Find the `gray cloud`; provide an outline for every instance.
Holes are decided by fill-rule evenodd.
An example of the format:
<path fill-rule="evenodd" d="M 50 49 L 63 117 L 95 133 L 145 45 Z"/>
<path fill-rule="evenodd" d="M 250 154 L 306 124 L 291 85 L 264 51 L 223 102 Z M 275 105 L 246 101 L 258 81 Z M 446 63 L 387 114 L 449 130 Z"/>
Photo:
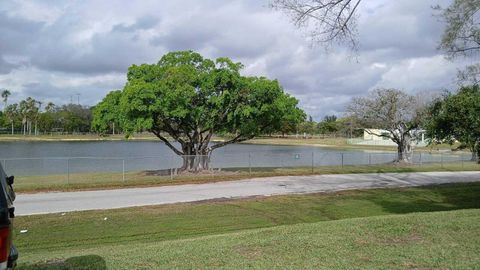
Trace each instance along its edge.
<path fill-rule="evenodd" d="M 319 120 L 326 114 L 341 114 L 352 96 L 362 95 L 376 87 L 396 87 L 413 93 L 425 90 L 435 90 L 454 87 L 456 69 L 464 65 L 463 61 L 447 62 L 436 48 L 444 26 L 433 16 L 432 5 L 437 4 L 448 5 L 451 0 L 415 0 L 395 1 L 377 0 L 364 2 L 358 23 L 360 42 L 360 48 L 356 58 L 351 58 L 349 52 L 340 47 L 327 53 L 319 46 L 311 46 L 303 32 L 292 25 L 286 15 L 266 8 L 268 1 L 243 0 L 225 1 L 215 0 L 146 1 L 141 3 L 117 0 L 112 3 L 89 0 L 77 2 L 52 1 L 46 2 L 38 0 L 25 2 L 20 5 L 12 0 L 7 0 L 0 7 L 0 87 L 8 87 L 18 95 L 11 100 L 28 96 L 55 102 L 59 104 L 69 102 L 71 96 L 80 93 L 83 104 L 95 104 L 110 90 L 122 87 L 125 82 L 125 73 L 130 64 L 155 63 L 167 51 L 192 49 L 212 58 L 225 56 L 244 63 L 246 67 L 244 73 L 248 75 L 262 75 L 278 79 L 288 92 L 299 98 L 307 113 Z"/>
<path fill-rule="evenodd" d="M 18 65 L 13 64 L 6 61 L 0 55 L 0 74 L 7 74 L 12 70 L 18 66 Z"/>
<path fill-rule="evenodd" d="M 139 18 L 136 22 L 130 25 L 120 24 L 114 25 L 112 29 L 112 32 L 118 31 L 123 32 L 134 32 L 138 30 L 142 30 L 151 29 L 155 26 L 157 25 L 160 20 L 161 19 L 149 16 Z"/>

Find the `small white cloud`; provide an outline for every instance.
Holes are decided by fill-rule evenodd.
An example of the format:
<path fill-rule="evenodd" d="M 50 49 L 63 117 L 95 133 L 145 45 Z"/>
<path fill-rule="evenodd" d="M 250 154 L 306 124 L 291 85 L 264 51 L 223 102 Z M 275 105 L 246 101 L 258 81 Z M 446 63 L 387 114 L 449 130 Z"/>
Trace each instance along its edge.
<path fill-rule="evenodd" d="M 384 63 L 373 63 L 370 67 L 373 69 L 384 69 L 388 66 Z"/>

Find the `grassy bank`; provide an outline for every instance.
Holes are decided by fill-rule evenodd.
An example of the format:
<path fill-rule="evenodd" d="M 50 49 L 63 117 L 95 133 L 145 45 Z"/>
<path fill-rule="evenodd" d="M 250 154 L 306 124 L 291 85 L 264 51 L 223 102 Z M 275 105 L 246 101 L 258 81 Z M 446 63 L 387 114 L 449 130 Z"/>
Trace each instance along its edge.
<path fill-rule="evenodd" d="M 117 188 L 138 187 L 205 183 L 223 181 L 228 181 L 262 177 L 294 175 L 334 174 L 357 173 L 409 172 L 448 171 L 475 171 L 480 170 L 480 165 L 473 162 L 445 162 L 443 163 L 427 163 L 420 165 L 395 165 L 391 164 L 377 165 L 351 166 L 322 166 L 314 167 L 252 168 L 251 172 L 248 168 L 235 168 L 225 169 L 221 172 L 215 171 L 199 175 L 171 175 L 162 176 L 152 175 L 147 172 L 127 172 L 124 176 L 121 172 L 115 173 L 84 173 L 56 175 L 36 176 L 16 176 L 15 188 L 17 192 L 62 191 Z"/>
<path fill-rule="evenodd" d="M 259 137 L 242 143 L 249 144 L 274 145 L 299 146 L 327 147 L 348 150 L 348 149 L 357 150 L 359 149 L 389 151 L 396 151 L 396 148 L 392 146 L 370 145 L 356 145 L 348 144 L 347 138 L 311 138 L 309 139 L 299 138 Z M 59 134 L 41 135 L 34 136 L 30 135 L 26 136 L 18 134 L 16 135 L 0 134 L 0 142 L 17 141 L 117 141 L 126 140 L 125 135 L 119 134 L 115 135 L 101 136 L 95 134 L 77 135 L 63 135 Z M 448 150 L 455 149 L 458 145 L 441 144 L 424 147 L 417 147 L 415 151 L 429 151 Z M 157 137 L 152 134 L 146 133 L 136 134 L 130 137 L 129 140 L 160 141 Z M 214 137 L 211 141 L 222 141 L 226 138 L 218 137 Z"/>
<path fill-rule="evenodd" d="M 415 212 L 425 212 L 480 208 L 480 183 L 471 183 L 414 188 L 370 190 L 308 195 L 282 196 L 231 201 L 195 203 L 61 214 L 17 217 L 15 241 L 21 253 L 21 269 L 69 269 L 64 265 L 79 263 L 84 265 L 94 263 L 109 269 L 218 268 L 301 268 L 316 269 L 323 267 L 330 269 L 367 268 L 467 268 L 480 263 L 480 258 L 477 251 L 480 247 L 480 211 L 476 210 L 354 219 L 350 218 L 405 214 Z M 28 229 L 27 233 L 17 233 L 22 229 Z"/>
<path fill-rule="evenodd" d="M 13 135 L 3 134 L 0 137 L 0 142 L 5 141 L 5 142 L 12 141 L 116 141 L 125 140 L 125 135 L 119 134 L 118 135 L 100 136 L 95 134 L 77 135 L 64 135 L 60 134 L 40 135 L 35 136 L 33 135 L 26 135 L 26 136 L 18 134 Z M 132 140 L 159 140 L 154 135 L 145 133 L 146 134 L 138 134 L 129 138 Z"/>
<path fill-rule="evenodd" d="M 243 142 L 247 144 L 272 145 L 280 145 L 305 146 L 326 147 L 347 150 L 360 150 L 358 149 L 367 150 L 390 151 L 395 151 L 397 150 L 395 146 L 369 145 L 364 145 L 348 144 L 348 138 L 339 137 L 337 138 L 290 138 L 260 137 Z M 439 145 L 434 145 L 422 147 L 415 147 L 416 152 L 420 151 L 424 151 L 431 152 L 429 151 L 449 150 L 456 149 L 460 144 L 451 145 L 447 144 L 437 144 Z"/>

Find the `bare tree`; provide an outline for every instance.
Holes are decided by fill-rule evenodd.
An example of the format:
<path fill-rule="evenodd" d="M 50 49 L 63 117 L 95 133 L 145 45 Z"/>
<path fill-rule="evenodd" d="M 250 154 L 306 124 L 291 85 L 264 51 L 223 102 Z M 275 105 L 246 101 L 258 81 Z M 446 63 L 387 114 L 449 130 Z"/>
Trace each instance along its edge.
<path fill-rule="evenodd" d="M 356 12 L 361 0 L 274 0 L 270 3 L 271 7 L 285 12 L 290 15 L 294 23 L 297 27 L 304 28 L 308 30 L 313 42 L 322 43 L 328 46 L 335 43 L 340 44 L 346 44 L 354 50 L 356 50 L 358 45 L 356 23 Z"/>
<path fill-rule="evenodd" d="M 443 50 L 451 57 L 463 56 L 467 56 L 478 53 L 480 50 L 480 30 L 479 25 L 480 21 L 480 17 L 478 13 L 480 10 L 480 0 L 455 0 L 450 6 L 444 9 L 439 6 L 435 7 L 435 9 L 441 11 L 441 16 L 447 25 L 442 36 L 440 47 Z"/>
<path fill-rule="evenodd" d="M 370 134 L 390 139 L 397 144 L 398 155 L 397 162 L 402 162 L 407 163 L 411 162 L 413 147 L 412 139 L 416 137 L 417 129 L 419 126 L 424 106 L 419 102 L 417 98 L 395 89 L 378 89 L 373 91 L 366 97 L 361 97 L 353 98 L 347 109 L 351 117 Z M 389 132 L 375 132 L 370 129 L 382 129 Z"/>

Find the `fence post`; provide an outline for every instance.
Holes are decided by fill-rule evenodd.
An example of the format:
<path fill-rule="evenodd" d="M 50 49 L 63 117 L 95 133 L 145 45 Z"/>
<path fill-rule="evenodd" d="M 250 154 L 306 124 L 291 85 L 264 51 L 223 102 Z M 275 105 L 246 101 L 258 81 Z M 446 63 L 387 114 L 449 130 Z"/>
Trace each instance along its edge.
<path fill-rule="evenodd" d="M 174 158 L 172 154 L 171 153 L 170 164 L 170 180 L 173 180 L 173 165 L 174 167 L 173 162 L 173 158 Z"/>
<path fill-rule="evenodd" d="M 67 158 L 67 185 L 69 184 L 70 180 L 70 165 L 69 167 L 70 163 L 70 158 Z"/>
<path fill-rule="evenodd" d="M 248 156 L 249 170 L 249 175 L 251 175 L 251 153 L 249 153 Z"/>
<path fill-rule="evenodd" d="M 419 163 L 420 163 L 420 167 L 421 167 L 423 162 L 422 159 L 422 152 L 420 152 Z"/>
<path fill-rule="evenodd" d="M 125 181 L 125 159 L 122 159 L 122 179 L 124 183 Z"/>
<path fill-rule="evenodd" d="M 341 168 L 345 167 L 344 166 L 344 153 L 341 153 Z"/>
<path fill-rule="evenodd" d="M 311 167 L 311 172 L 314 173 L 314 153 L 312 150 L 312 154 Z"/>

